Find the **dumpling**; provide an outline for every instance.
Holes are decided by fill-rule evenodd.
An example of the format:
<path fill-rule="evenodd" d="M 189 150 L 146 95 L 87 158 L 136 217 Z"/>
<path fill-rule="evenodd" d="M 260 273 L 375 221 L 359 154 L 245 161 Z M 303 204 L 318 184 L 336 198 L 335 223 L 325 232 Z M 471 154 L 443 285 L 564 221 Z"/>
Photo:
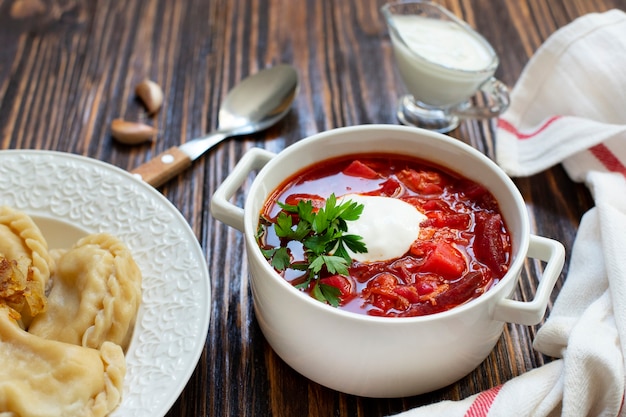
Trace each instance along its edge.
<path fill-rule="evenodd" d="M 0 254 L 9 260 L 21 262 L 27 259 L 32 271 L 32 285 L 39 288 L 35 292 L 44 293 L 49 280 L 54 263 L 48 251 L 48 245 L 39 228 L 30 217 L 26 214 L 6 206 L 0 206 Z M 29 310 L 29 305 L 25 304 L 24 308 L 20 311 L 22 322 L 26 326 L 37 312 Z"/>
<path fill-rule="evenodd" d="M 35 279 L 45 288 L 50 276 L 53 266 L 53 262 L 48 250 L 48 246 L 46 241 L 40 230 L 31 217 L 24 213 L 6 206 L 0 206 L 0 253 L 4 255 L 7 259 L 16 260 L 25 257 L 31 260 Z"/>
<path fill-rule="evenodd" d="M 93 417 L 106 416 L 120 403 L 123 381 L 126 370 L 123 350 L 117 345 L 106 341 L 98 350 L 46 339 L 31 334 L 20 328 L 16 321 L 14 311 L 4 305 L 0 305 L 0 412 L 23 417 Z"/>
<path fill-rule="evenodd" d="M 46 338 L 98 349 L 106 340 L 121 345 L 124 350 L 128 347 L 141 297 L 141 273 L 128 248 L 117 238 L 105 233 L 90 235 L 80 240 L 70 249 L 61 255 L 57 262 L 52 288 L 48 296 L 46 312 L 39 314 L 32 322 L 28 330 L 32 334 Z"/>

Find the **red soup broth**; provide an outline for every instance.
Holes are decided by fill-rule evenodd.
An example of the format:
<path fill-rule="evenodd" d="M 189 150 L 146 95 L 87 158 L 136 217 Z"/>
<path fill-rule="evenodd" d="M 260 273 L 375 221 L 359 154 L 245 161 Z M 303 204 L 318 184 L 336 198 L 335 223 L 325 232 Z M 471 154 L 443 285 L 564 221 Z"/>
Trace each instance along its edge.
<path fill-rule="evenodd" d="M 276 201 L 296 205 L 299 200 L 310 200 L 319 208 L 332 193 L 339 197 L 346 194 L 382 196 L 400 199 L 414 206 L 428 218 L 421 222 L 419 236 L 403 256 L 386 261 L 364 262 L 353 261 L 349 268 L 349 276 L 336 276 L 322 270 L 319 277 L 320 281 L 337 287 L 341 292 L 339 309 L 376 316 L 399 317 L 421 316 L 448 310 L 476 298 L 498 283 L 508 270 L 511 257 L 511 239 L 495 198 L 485 187 L 450 170 L 420 159 L 392 154 L 357 154 L 330 159 L 311 166 L 290 177 L 270 195 L 261 212 L 258 237 L 259 247 L 266 249 L 288 246 L 292 261 L 302 260 L 302 251 L 288 242 L 281 242 L 273 230 L 276 219 L 281 210 Z M 279 273 L 289 282 L 295 285 L 302 282 L 306 273 L 300 270 L 288 269 Z M 310 295 L 312 286 L 301 290 Z"/>

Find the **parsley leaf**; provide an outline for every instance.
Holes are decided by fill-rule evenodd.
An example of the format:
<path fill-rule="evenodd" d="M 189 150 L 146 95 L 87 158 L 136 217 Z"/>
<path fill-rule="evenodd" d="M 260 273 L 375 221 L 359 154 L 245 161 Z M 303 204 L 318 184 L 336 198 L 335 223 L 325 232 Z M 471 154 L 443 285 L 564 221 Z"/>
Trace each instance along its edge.
<path fill-rule="evenodd" d="M 346 233 L 348 229 L 347 222 L 357 220 L 362 213 L 364 206 L 348 199 L 339 203 L 335 195 L 331 194 L 326 201 L 324 207 L 315 209 L 311 200 L 299 200 L 297 206 L 278 202 L 282 210 L 276 218 L 274 229 L 276 235 L 281 241 L 281 247 L 263 250 L 264 255 L 276 270 L 281 271 L 288 269 L 308 271 L 305 281 L 297 284 L 296 288 L 304 289 L 309 287 L 313 281 L 312 294 L 314 298 L 334 306 L 339 306 L 341 291 L 332 285 L 324 284 L 319 282 L 320 276 L 325 273 L 332 274 L 347 275 L 349 266 L 352 261 L 348 250 L 358 254 L 368 251 L 360 236 Z M 296 241 L 301 243 L 304 251 L 304 261 L 292 261 L 287 246 L 290 241 Z"/>
<path fill-rule="evenodd" d="M 362 253 L 367 252 L 366 245 L 362 242 L 362 238 L 360 236 L 349 234 L 351 235 L 346 235 L 342 236 L 342 241 L 352 252 L 357 253 Z"/>
<path fill-rule="evenodd" d="M 276 234 L 280 237 L 289 237 L 292 232 L 291 227 L 292 229 L 292 217 L 282 212 L 278 216 L 274 227 L 275 227 Z"/>
<path fill-rule="evenodd" d="M 276 252 L 273 254 L 271 263 L 273 267 L 280 271 L 287 269 L 290 265 L 291 260 L 287 248 L 281 247 L 277 248 Z"/>
<path fill-rule="evenodd" d="M 328 255 L 321 255 L 316 258 L 310 263 L 309 268 L 317 275 L 322 269 L 322 267 L 326 267 L 327 271 L 332 274 L 348 274 L 348 262 L 343 257 Z"/>
<path fill-rule="evenodd" d="M 341 294 L 340 290 L 336 287 L 331 285 L 320 283 L 316 283 L 312 290 L 312 295 L 319 301 L 326 302 L 335 307 L 339 306 L 339 301 Z"/>

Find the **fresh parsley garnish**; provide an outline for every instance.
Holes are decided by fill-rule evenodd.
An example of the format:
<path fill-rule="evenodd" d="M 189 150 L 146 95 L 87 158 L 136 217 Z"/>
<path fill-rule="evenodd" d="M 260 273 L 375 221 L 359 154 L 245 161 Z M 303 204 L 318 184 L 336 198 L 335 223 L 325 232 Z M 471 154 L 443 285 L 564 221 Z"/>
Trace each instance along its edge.
<path fill-rule="evenodd" d="M 333 286 L 318 282 L 323 273 L 343 275 L 347 275 L 352 260 L 347 249 L 355 253 L 367 252 L 366 246 L 362 241 L 362 237 L 347 233 L 347 222 L 357 220 L 362 213 L 364 206 L 348 199 L 338 204 L 336 196 L 332 193 L 322 208 L 315 209 L 310 200 L 300 200 L 297 205 L 278 203 L 282 210 L 278 215 L 274 227 L 275 233 L 281 240 L 281 246 L 276 248 L 262 250 L 263 254 L 277 271 L 292 269 L 307 271 L 304 281 L 295 286 L 299 288 L 308 288 L 313 281 L 311 293 L 318 300 L 334 306 L 339 305 L 340 290 Z M 291 241 L 296 241 L 301 243 L 304 250 L 304 261 L 292 261 L 286 245 Z"/>

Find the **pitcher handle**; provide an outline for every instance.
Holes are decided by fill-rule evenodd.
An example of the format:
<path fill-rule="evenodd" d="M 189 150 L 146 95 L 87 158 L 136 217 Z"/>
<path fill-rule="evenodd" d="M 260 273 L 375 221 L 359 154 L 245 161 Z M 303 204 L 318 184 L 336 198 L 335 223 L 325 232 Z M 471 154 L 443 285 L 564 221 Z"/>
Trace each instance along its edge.
<path fill-rule="evenodd" d="M 471 102 L 467 102 L 451 109 L 450 113 L 456 116 L 463 118 L 481 119 L 497 117 L 507 109 L 510 104 L 509 89 L 504 83 L 493 77 L 491 77 L 482 84 L 480 90 L 486 97 L 487 101 L 484 106 L 471 105 Z"/>

